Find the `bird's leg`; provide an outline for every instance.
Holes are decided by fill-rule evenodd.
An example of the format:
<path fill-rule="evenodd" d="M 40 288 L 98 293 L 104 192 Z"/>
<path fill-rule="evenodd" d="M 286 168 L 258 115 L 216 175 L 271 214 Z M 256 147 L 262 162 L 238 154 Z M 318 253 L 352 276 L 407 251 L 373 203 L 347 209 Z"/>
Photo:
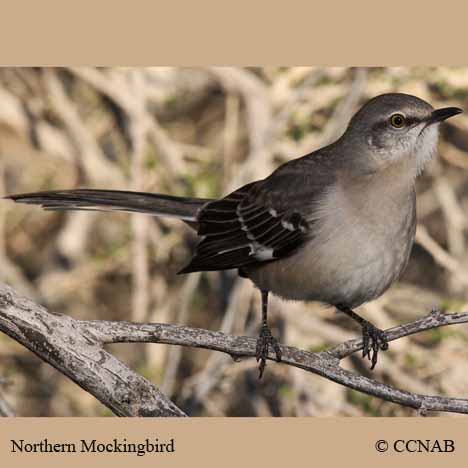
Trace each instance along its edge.
<path fill-rule="evenodd" d="M 266 359 L 269 353 L 269 346 L 271 345 L 276 355 L 276 360 L 280 363 L 282 354 L 281 349 L 276 338 L 273 337 L 267 321 L 268 305 L 268 291 L 261 290 L 262 306 L 262 323 L 256 346 L 256 358 L 257 362 L 260 362 L 259 367 L 259 379 L 261 379 L 266 365 Z"/>
<path fill-rule="evenodd" d="M 336 308 L 347 315 L 354 320 L 359 323 L 362 328 L 363 351 L 362 356 L 368 358 L 371 362 L 371 370 L 373 370 L 377 362 L 378 352 L 380 350 L 388 350 L 388 343 L 385 336 L 385 332 L 374 326 L 374 325 L 357 314 L 347 306 L 337 305 Z"/>

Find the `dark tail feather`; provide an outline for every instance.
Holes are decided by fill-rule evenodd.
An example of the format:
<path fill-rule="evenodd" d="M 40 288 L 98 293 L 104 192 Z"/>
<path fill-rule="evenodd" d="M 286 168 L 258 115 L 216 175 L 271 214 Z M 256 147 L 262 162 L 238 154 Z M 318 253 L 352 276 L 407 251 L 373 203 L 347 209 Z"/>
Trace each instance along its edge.
<path fill-rule="evenodd" d="M 154 215 L 172 216 L 188 222 L 196 222 L 199 209 L 206 203 L 210 201 L 209 199 L 178 197 L 168 195 L 126 191 L 83 189 L 61 190 L 12 195 L 5 197 L 16 202 L 41 205 L 45 210 L 85 210 L 139 212 Z"/>

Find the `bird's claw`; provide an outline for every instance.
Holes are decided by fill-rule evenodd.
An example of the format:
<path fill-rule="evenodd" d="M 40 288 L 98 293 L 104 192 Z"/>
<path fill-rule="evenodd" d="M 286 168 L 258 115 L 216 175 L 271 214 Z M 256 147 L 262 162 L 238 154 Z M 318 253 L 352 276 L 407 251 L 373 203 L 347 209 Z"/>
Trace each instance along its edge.
<path fill-rule="evenodd" d="M 271 345 L 276 355 L 277 362 L 280 362 L 282 357 L 282 352 L 279 344 L 276 338 L 273 337 L 269 328 L 267 325 L 262 325 L 259 336 L 258 335 L 256 346 L 256 358 L 257 362 L 260 362 L 259 367 L 259 379 L 261 379 L 263 375 L 264 370 L 266 366 L 266 360 L 268 356 L 269 352 L 269 347 Z"/>
<path fill-rule="evenodd" d="M 363 350 L 362 355 L 365 359 L 366 356 L 371 362 L 371 370 L 373 370 L 377 363 L 379 349 L 383 351 L 388 349 L 389 345 L 387 340 L 385 336 L 385 332 L 379 329 L 370 323 L 369 322 L 365 322 L 362 327 Z"/>

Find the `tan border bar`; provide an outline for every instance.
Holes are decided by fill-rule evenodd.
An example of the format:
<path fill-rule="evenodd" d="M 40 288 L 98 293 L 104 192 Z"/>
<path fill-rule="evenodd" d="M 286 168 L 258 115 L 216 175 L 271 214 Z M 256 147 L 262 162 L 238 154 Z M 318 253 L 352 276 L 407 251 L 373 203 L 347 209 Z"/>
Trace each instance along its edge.
<path fill-rule="evenodd" d="M 0 20 L 0 62 L 9 65 L 148 65 L 152 64 L 171 65 L 306 65 L 459 65 L 468 63 L 466 51 L 468 4 L 458 0 L 439 2 L 396 0 L 386 2 L 367 0 L 341 1 L 335 0 L 319 1 L 290 0 L 283 2 L 264 0 L 247 1 L 199 0 L 195 1 L 175 0 L 165 2 L 144 0 L 84 0 L 77 2 L 58 0 L 16 0 L 11 2 L 2 1 Z"/>
<path fill-rule="evenodd" d="M 100 466 L 125 467 L 135 463 L 139 466 L 157 466 L 170 467 L 183 466 L 222 467 L 257 466 L 281 467 L 318 466 L 374 466 L 394 468 L 395 464 L 422 463 L 426 468 L 445 466 L 465 466 L 468 455 L 468 444 L 465 436 L 468 431 L 468 418 L 397 418 L 393 419 L 375 418 L 299 418 L 265 419 L 235 418 L 153 419 L 75 418 L 31 418 L 27 419 L 17 418 L 0 421 L 0 451 L 3 467 L 32 466 L 62 467 L 64 463 L 70 468 L 92 461 Z M 141 443 L 147 438 L 166 442 L 173 439 L 174 453 L 151 453 L 141 456 L 131 453 L 12 453 L 12 440 L 24 440 L 24 444 L 39 443 L 47 438 L 48 445 L 75 443 L 77 450 L 81 450 L 81 438 L 89 443 L 95 438 L 97 444 L 113 444 L 113 440 Z M 448 451 L 418 452 L 416 440 L 422 440 L 422 447 L 429 445 L 432 451 L 437 441 L 442 450 L 445 446 Z M 388 445 L 388 450 L 380 453 L 376 448 L 377 442 L 381 451 L 385 446 L 385 441 Z"/>

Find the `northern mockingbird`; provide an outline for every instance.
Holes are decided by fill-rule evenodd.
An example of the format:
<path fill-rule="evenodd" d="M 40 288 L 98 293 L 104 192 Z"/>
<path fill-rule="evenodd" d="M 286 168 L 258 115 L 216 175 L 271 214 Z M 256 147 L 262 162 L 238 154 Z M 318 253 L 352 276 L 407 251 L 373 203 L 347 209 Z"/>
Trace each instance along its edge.
<path fill-rule="evenodd" d="M 222 198 L 215 200 L 123 191 L 84 189 L 51 191 L 7 196 L 17 202 L 43 205 L 46 210 L 115 210 L 177 217 L 197 230 L 200 240 L 191 261 L 180 273 L 233 269 L 238 269 L 240 275 L 251 279 L 262 294 L 262 323 L 257 342 L 256 355 L 261 378 L 271 345 L 277 360 L 281 360 L 281 351 L 267 324 L 267 305 L 270 292 L 285 299 L 305 301 L 318 301 L 335 307 L 361 324 L 364 348 L 363 355 L 371 360 L 371 370 L 375 367 L 379 350 L 388 348 L 384 332 L 355 313 L 353 309 L 381 295 L 399 276 L 407 264 L 415 233 L 415 178 L 436 152 L 439 122 L 462 112 L 460 108 L 450 107 L 436 110 L 428 103 L 414 96 L 396 93 L 376 96 L 365 104 L 352 118 L 344 134 L 334 143 L 284 164 L 263 180 L 252 182 Z"/>

